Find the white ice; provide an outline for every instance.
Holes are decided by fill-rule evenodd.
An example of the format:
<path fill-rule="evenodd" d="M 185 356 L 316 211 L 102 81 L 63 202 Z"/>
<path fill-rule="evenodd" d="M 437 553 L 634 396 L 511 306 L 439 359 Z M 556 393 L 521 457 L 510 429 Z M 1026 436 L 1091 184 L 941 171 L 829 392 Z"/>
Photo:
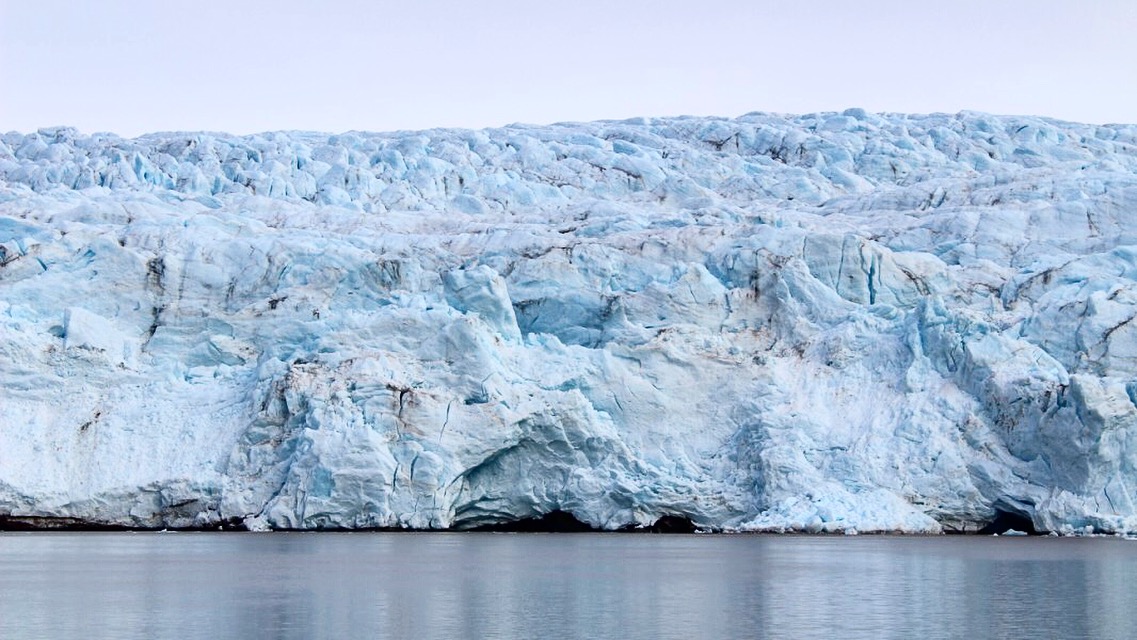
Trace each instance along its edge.
<path fill-rule="evenodd" d="M 976 114 L 904 116 L 852 111 L 794 117 L 752 114 L 736 119 L 682 118 L 383 134 L 154 134 L 131 140 L 62 128 L 0 138 L 0 514 L 161 528 L 243 522 L 252 528 L 467 527 L 565 511 L 596 527 L 613 529 L 676 514 L 708 529 L 835 532 L 979 530 L 1000 512 L 1024 516 L 1045 531 L 1137 532 L 1137 225 L 1137 128 Z"/>

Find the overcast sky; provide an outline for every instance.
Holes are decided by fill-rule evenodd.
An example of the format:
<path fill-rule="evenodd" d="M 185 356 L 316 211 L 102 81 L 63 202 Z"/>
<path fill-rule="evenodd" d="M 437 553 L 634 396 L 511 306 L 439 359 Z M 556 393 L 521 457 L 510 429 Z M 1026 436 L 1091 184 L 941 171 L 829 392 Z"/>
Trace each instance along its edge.
<path fill-rule="evenodd" d="M 872 111 L 922 112 L 972 110 L 1009 114 L 1034 114 L 1087 122 L 1137 122 L 1137 0 L 629 0 L 323 1 L 0 0 L 0 131 L 26 131 L 59 124 L 129 135 L 162 130 L 220 130 L 239 133 L 286 129 L 330 131 L 415 129 L 439 126 L 474 127 L 680 114 L 733 116 L 752 111 L 800 113 L 862 107 Z"/>

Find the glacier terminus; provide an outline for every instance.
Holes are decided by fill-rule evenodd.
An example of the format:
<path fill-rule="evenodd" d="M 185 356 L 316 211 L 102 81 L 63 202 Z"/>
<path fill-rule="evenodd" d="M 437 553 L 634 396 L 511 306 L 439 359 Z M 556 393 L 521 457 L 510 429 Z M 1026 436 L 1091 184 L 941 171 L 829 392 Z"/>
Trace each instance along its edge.
<path fill-rule="evenodd" d="M 646 527 L 668 516 L 713 531 L 972 533 L 1007 515 L 1048 532 L 1137 532 L 1137 126 L 981 114 L 879 115 L 852 108 L 842 113 L 659 118 L 470 130 L 328 134 L 285 132 L 240 137 L 216 133 L 157 133 L 131 139 L 59 128 L 0 136 L 0 518 L 37 525 L 281 529 L 468 529 L 564 512 L 599 530 Z"/>

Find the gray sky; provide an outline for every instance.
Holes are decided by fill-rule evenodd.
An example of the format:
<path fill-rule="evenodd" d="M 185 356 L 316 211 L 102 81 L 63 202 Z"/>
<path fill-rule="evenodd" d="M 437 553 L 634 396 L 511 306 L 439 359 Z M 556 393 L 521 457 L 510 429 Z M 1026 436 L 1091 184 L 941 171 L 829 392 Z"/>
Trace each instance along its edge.
<path fill-rule="evenodd" d="M 26 131 L 59 124 L 129 135 L 161 130 L 220 130 L 238 133 L 285 129 L 330 131 L 415 129 L 439 126 L 474 127 L 678 114 L 735 116 L 752 110 L 798 113 L 860 107 L 873 111 L 927 112 L 969 109 L 995 113 L 1044 115 L 1087 122 L 1137 122 L 1137 0 L 671 0 L 481 1 L 244 0 L 182 2 L 155 0 L 0 0 L 0 131 Z"/>

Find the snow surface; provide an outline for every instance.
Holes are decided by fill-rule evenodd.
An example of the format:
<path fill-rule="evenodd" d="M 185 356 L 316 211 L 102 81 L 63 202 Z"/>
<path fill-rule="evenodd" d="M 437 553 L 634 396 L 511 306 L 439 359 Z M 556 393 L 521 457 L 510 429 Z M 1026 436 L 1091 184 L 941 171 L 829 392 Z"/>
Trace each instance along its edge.
<path fill-rule="evenodd" d="M 851 111 L 794 117 L 754 113 L 737 119 L 685 118 L 377 134 L 154 134 L 131 140 L 62 128 L 0 137 L 0 513 L 148 527 L 201 526 L 241 521 L 251 528 L 472 527 L 564 510 L 601 529 L 650 524 L 664 515 L 688 516 L 699 527 L 728 530 L 899 531 L 977 530 L 1003 512 L 1028 516 L 1040 531 L 1137 531 L 1137 226 L 1137 127 L 1080 125 L 1030 117 L 874 115 Z"/>

